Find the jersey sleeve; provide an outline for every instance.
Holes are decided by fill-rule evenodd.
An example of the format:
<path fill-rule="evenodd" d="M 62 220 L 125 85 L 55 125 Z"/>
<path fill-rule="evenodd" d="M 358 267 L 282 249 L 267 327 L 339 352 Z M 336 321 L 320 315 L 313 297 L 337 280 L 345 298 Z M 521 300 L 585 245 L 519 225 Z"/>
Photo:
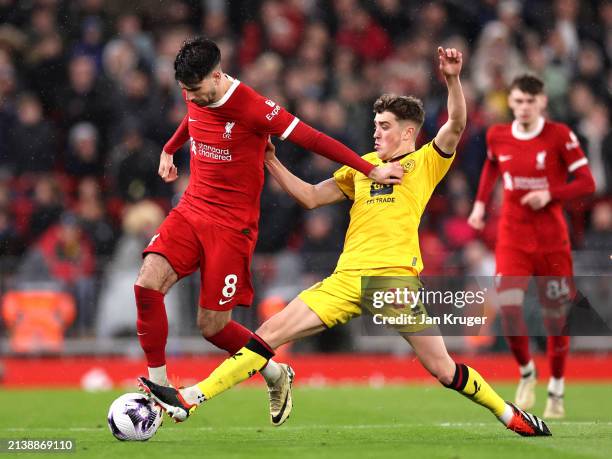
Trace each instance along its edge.
<path fill-rule="evenodd" d="M 354 200 L 355 194 L 355 188 L 354 181 L 356 170 L 347 166 L 343 166 L 334 173 L 333 176 L 336 183 L 342 192 L 346 195 L 349 200 Z"/>
<path fill-rule="evenodd" d="M 494 128 L 492 127 L 486 131 L 486 149 L 487 159 L 488 159 L 493 162 L 497 162 L 497 156 L 495 155 L 494 140 L 494 134 L 493 136 Z"/>
<path fill-rule="evenodd" d="M 432 190 L 433 190 L 446 174 L 450 167 L 455 156 L 455 152 L 449 154 L 444 152 L 436 145 L 435 141 L 432 140 L 430 143 L 425 146 L 424 156 L 424 161 L 428 174 L 429 184 Z"/>
<path fill-rule="evenodd" d="M 588 164 L 588 161 L 577 137 L 573 131 L 567 126 L 563 124 L 559 124 L 559 136 L 561 143 L 560 149 L 562 158 L 567 166 L 568 173 L 572 173 L 578 169 Z"/>
<path fill-rule="evenodd" d="M 172 155 L 179 149 L 180 149 L 189 138 L 188 115 L 185 116 L 175 132 L 165 145 L 164 144 L 163 150 L 168 154 Z"/>
<path fill-rule="evenodd" d="M 272 100 L 266 98 L 252 91 L 248 104 L 247 115 L 247 124 L 255 131 L 265 134 L 276 136 L 283 140 L 289 136 L 299 121 L 299 119 Z"/>

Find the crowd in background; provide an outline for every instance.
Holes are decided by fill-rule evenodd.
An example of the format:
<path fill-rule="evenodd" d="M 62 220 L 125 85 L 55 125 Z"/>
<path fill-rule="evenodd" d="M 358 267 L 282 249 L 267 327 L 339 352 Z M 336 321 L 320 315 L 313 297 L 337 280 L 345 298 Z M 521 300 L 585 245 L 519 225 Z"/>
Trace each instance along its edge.
<path fill-rule="evenodd" d="M 184 39 L 199 33 L 216 41 L 222 50 L 222 69 L 283 106 L 308 123 L 363 154 L 373 150 L 372 103 L 383 92 L 410 94 L 423 99 L 427 115 L 418 143 L 432 138 L 446 118 L 446 89 L 437 69 L 436 46 L 455 47 L 464 52 L 462 82 L 468 109 L 468 122 L 453 167 L 432 198 L 421 225 L 421 245 L 427 274 L 493 274 L 497 193 L 482 235 L 466 225 L 485 156 L 485 130 L 492 124 L 511 120 L 506 101 L 508 82 L 525 70 L 543 77 L 549 98 L 549 117 L 569 124 L 581 140 L 597 183 L 596 197 L 567 204 L 574 247 L 597 252 L 612 248 L 612 132 L 610 128 L 612 87 L 612 0 L 482 0 L 478 1 L 354 0 L 146 0 L 123 2 L 112 0 L 0 0 L 0 292 L 52 279 L 73 293 L 79 310 L 73 334 L 112 334 L 124 330 L 108 326 L 111 319 L 122 312 L 133 329 L 132 290 L 142 250 L 167 211 L 177 202 L 188 181 L 189 156 L 188 145 L 174 155 L 181 177 L 169 185 L 156 176 L 160 150 L 185 115 L 185 106 L 173 74 L 174 57 Z M 285 298 L 333 271 L 348 221 L 348 203 L 305 213 L 270 179 L 263 190 L 259 241 L 253 267 L 259 299 L 273 293 Z M 329 178 L 338 165 L 286 142 L 278 142 L 277 154 L 297 175 L 313 183 Z M 194 294 L 176 299 L 195 311 Z"/>

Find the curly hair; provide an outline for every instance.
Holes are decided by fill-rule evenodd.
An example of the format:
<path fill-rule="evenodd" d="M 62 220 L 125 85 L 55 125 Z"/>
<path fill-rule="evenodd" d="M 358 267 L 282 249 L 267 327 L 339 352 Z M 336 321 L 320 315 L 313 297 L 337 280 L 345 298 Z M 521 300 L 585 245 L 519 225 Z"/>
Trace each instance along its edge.
<path fill-rule="evenodd" d="M 184 42 L 176 57 L 174 65 L 175 73 L 175 79 L 187 85 L 194 85 L 200 82 L 204 78 L 219 64 L 221 57 L 220 48 L 212 41 L 203 37 L 195 37 L 189 39 Z"/>

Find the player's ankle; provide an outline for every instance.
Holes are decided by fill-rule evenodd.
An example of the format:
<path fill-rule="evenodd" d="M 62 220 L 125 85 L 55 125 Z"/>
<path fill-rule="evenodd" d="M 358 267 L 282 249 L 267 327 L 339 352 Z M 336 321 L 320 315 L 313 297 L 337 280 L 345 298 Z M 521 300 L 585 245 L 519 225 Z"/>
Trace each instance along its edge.
<path fill-rule="evenodd" d="M 547 389 L 548 393 L 560 398 L 564 395 L 564 378 L 562 377 L 560 378 L 550 377 Z"/>
<path fill-rule="evenodd" d="M 513 411 L 511 406 L 507 403 L 505 403 L 505 407 L 503 413 L 499 416 L 498 417 L 499 421 L 507 427 L 510 423 L 513 417 Z"/>
<path fill-rule="evenodd" d="M 526 365 L 522 365 L 519 367 L 521 378 L 528 378 L 535 377 L 536 371 L 535 364 L 532 358 Z"/>
<path fill-rule="evenodd" d="M 206 399 L 199 388 L 195 385 L 191 386 L 179 390 L 180 394 L 187 404 L 192 405 L 199 405 L 203 403 Z"/>
<path fill-rule="evenodd" d="M 264 368 L 259 372 L 264 378 L 268 386 L 273 386 L 279 379 L 282 375 L 282 371 L 280 365 L 276 362 L 274 360 L 270 359 Z"/>
<path fill-rule="evenodd" d="M 169 384 L 166 371 L 166 364 L 158 367 L 148 367 L 148 373 L 149 377 L 148 379 L 157 384 L 164 386 L 168 386 Z"/>

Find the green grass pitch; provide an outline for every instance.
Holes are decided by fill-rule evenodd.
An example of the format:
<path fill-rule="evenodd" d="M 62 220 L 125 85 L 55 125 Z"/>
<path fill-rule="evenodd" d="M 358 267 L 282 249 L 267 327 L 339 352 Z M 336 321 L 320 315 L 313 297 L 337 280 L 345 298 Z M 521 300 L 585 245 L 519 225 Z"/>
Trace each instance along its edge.
<path fill-rule="evenodd" d="M 566 389 L 567 420 L 549 422 L 554 437 L 550 438 L 523 438 L 503 428 L 489 412 L 457 394 L 436 385 L 418 385 L 371 388 L 366 387 L 298 388 L 294 391 L 294 411 L 286 424 L 277 429 L 269 425 L 267 415 L 267 396 L 263 387 L 236 388 L 203 406 L 184 424 L 175 424 L 167 417 L 156 435 L 148 442 L 119 442 L 112 437 L 105 422 L 108 406 L 120 392 L 86 393 L 75 390 L 5 390 L 0 393 L 0 438 L 68 438 L 76 441 L 76 452 L 69 454 L 53 453 L 51 457 L 124 458 L 304 458 L 470 458 L 609 458 L 612 450 L 612 384 L 574 384 Z M 542 414 L 545 395 L 544 384 L 540 385 L 535 413 Z M 47 454 L 0 453 L 0 457 L 41 457 Z M 503 397 L 511 397 L 514 387 L 509 385 L 496 385 Z"/>

